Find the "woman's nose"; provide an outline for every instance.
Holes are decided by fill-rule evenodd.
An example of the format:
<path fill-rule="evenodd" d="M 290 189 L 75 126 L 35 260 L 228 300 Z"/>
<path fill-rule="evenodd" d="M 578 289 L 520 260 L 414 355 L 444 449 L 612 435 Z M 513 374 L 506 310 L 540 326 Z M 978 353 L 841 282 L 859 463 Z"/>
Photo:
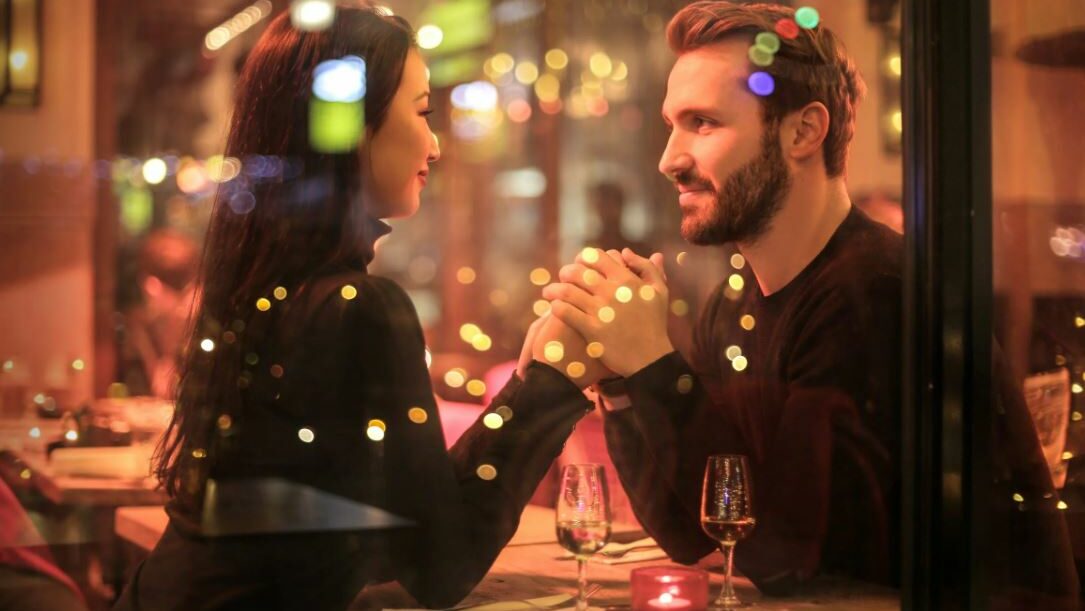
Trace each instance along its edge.
<path fill-rule="evenodd" d="M 429 154 L 427 160 L 429 163 L 436 162 L 441 156 L 440 152 L 439 141 L 437 135 L 431 132 L 432 142 L 432 146 Z"/>

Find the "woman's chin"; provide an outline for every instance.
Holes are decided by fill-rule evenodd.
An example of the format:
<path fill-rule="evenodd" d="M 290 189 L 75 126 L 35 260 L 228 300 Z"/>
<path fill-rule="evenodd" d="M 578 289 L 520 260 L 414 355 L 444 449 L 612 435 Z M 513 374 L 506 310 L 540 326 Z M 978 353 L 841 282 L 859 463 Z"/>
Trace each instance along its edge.
<path fill-rule="evenodd" d="M 369 206 L 370 213 L 377 218 L 384 219 L 400 219 L 412 216 L 417 212 L 420 206 L 420 199 L 416 193 L 413 197 L 409 196 L 403 198 L 397 201 L 385 201 L 381 206 Z"/>
<path fill-rule="evenodd" d="M 394 219 L 401 219 L 410 217 L 417 213 L 420 207 L 420 203 L 418 199 L 413 199 L 415 200 L 404 202 L 400 206 L 390 207 L 389 214 L 383 218 Z"/>

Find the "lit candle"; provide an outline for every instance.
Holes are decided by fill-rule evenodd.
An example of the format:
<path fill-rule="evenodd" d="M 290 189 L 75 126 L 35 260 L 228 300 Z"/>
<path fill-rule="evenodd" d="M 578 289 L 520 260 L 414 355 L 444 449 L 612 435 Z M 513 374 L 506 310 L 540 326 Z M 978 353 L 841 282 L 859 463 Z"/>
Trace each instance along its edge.
<path fill-rule="evenodd" d="M 635 611 L 672 610 L 691 611 L 697 609 L 705 609 L 708 605 L 708 573 L 698 569 L 672 566 L 638 567 L 631 572 L 631 607 Z"/>
<path fill-rule="evenodd" d="M 688 599 L 677 597 L 668 592 L 664 592 L 656 599 L 649 600 L 647 603 L 650 608 L 655 609 L 665 609 L 672 610 L 691 609 L 691 604 Z"/>

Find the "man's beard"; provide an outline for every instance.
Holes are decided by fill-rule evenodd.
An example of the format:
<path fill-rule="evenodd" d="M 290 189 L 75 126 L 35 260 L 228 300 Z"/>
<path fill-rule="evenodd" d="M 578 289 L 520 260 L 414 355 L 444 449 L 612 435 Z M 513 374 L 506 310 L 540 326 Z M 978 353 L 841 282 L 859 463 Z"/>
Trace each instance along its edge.
<path fill-rule="evenodd" d="M 708 212 L 708 217 L 701 219 L 690 215 L 682 218 L 681 233 L 683 238 L 694 245 L 718 245 L 730 242 L 753 243 L 768 230 L 770 223 L 782 206 L 791 184 L 790 176 L 779 142 L 779 128 L 765 128 L 759 156 L 738 169 L 727 178 L 721 192 L 715 192 L 709 181 L 691 169 L 676 176 L 676 183 L 708 189 L 715 195 L 715 204 Z"/>

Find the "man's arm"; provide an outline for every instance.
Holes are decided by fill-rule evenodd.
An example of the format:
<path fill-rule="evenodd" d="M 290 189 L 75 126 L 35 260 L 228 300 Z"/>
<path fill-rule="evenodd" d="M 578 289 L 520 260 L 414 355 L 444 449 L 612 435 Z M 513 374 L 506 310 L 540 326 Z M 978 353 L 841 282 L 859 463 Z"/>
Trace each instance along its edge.
<path fill-rule="evenodd" d="M 562 283 L 548 286 L 543 295 L 553 300 L 553 315 L 581 334 L 609 369 L 624 377 L 620 382 L 600 385 L 605 404 L 633 404 L 631 409 L 609 410 L 604 420 L 608 449 L 639 520 L 674 559 L 691 564 L 713 550 L 716 545 L 701 532 L 699 521 L 700 481 L 707 456 L 718 448 L 713 444 L 678 450 L 679 440 L 688 437 L 686 430 L 704 398 L 687 363 L 673 348 L 666 333 L 668 293 L 660 254 L 646 260 L 628 251 L 623 252 L 586 249 L 574 264 L 563 267 L 559 274 Z"/>
<path fill-rule="evenodd" d="M 608 450 L 637 517 L 646 530 L 675 561 L 692 564 L 717 548 L 701 529 L 699 517 L 700 479 L 707 456 L 723 449 L 715 445 L 696 447 L 689 446 L 684 431 L 705 400 L 704 394 L 681 355 L 676 352 L 665 356 L 627 379 L 600 385 L 600 400 L 603 404 L 605 432 Z"/>

